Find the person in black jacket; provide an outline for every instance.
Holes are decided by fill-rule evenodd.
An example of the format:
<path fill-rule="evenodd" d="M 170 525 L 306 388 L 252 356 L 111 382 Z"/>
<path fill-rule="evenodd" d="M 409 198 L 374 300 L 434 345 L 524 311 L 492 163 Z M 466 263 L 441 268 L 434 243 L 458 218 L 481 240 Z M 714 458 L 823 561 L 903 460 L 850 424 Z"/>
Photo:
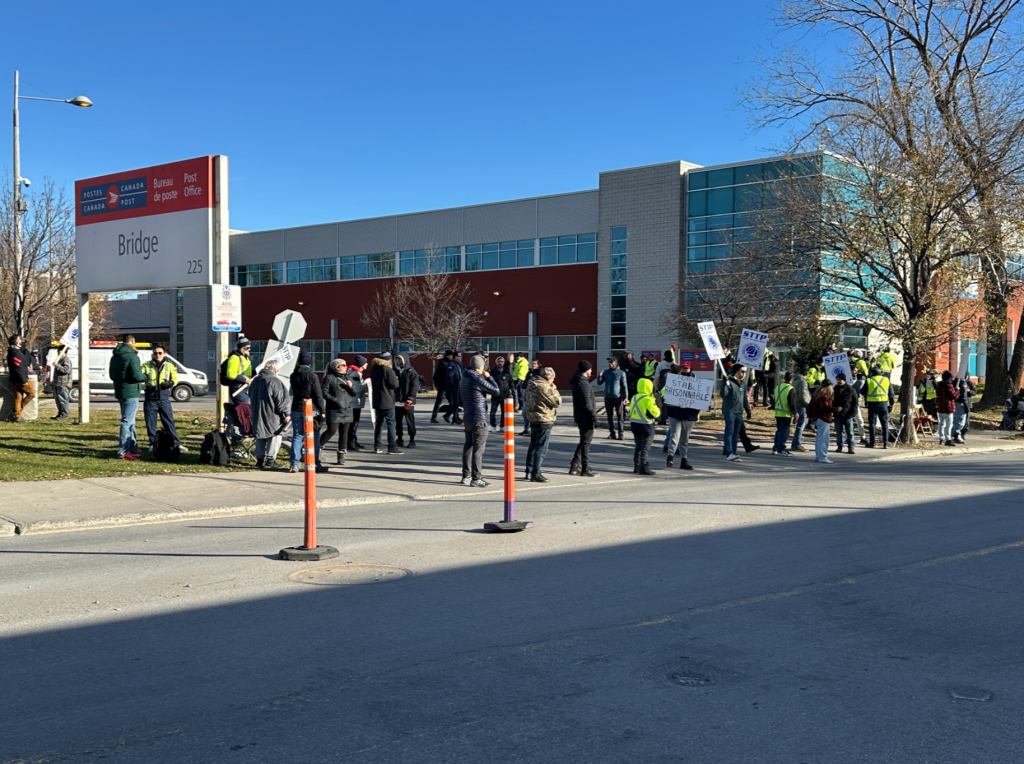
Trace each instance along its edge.
<path fill-rule="evenodd" d="M 626 351 L 625 356 L 620 364 L 620 368 L 626 373 L 627 381 L 627 388 L 630 399 L 636 395 L 636 389 L 638 380 L 643 378 L 644 370 L 643 366 L 640 362 L 635 360 L 631 351 Z"/>
<path fill-rule="evenodd" d="M 421 388 L 419 375 L 409 361 L 408 355 L 404 353 L 398 353 L 395 359 L 398 369 L 399 382 L 398 397 L 396 404 L 397 446 L 415 448 L 416 425 L 414 416 L 416 400 Z M 410 438 L 407 445 L 404 441 L 403 422 Z"/>
<path fill-rule="evenodd" d="M 290 473 L 298 473 L 302 462 L 305 424 L 304 403 L 306 399 L 312 399 L 313 404 L 314 424 L 313 428 L 316 466 L 316 473 L 327 472 L 328 468 L 320 463 L 320 440 L 318 419 L 322 419 L 325 406 L 320 380 L 312 370 L 312 354 L 306 350 L 299 353 L 299 363 L 289 377 L 292 396 L 291 409 L 292 436 Z"/>
<path fill-rule="evenodd" d="M 573 403 L 574 420 L 579 430 L 580 438 L 569 469 L 569 475 L 589 477 L 598 476 L 589 469 L 589 452 L 597 422 L 597 411 L 594 393 L 590 383 L 592 365 L 587 360 L 580 360 L 577 372 L 570 380 Z"/>
<path fill-rule="evenodd" d="M 321 440 L 321 448 L 326 448 L 333 436 L 338 435 L 336 464 L 343 466 L 349 440 L 349 433 L 353 419 L 353 411 L 352 402 L 357 393 L 352 380 L 349 376 L 347 364 L 344 359 L 335 359 L 329 364 L 321 385 L 326 406 L 327 422 L 327 429 Z"/>
<path fill-rule="evenodd" d="M 858 394 L 855 388 L 848 384 L 844 373 L 838 373 L 836 377 L 836 384 L 833 390 L 833 413 L 837 442 L 836 453 L 841 453 L 843 449 L 844 434 L 849 454 L 854 454 L 853 438 L 854 422 L 860 404 Z"/>
<path fill-rule="evenodd" d="M 24 407 L 35 397 L 34 387 L 29 378 L 29 370 L 31 366 L 31 356 L 22 348 L 23 338 L 18 335 L 14 335 L 9 338 L 9 345 L 6 362 L 11 384 L 14 391 L 14 407 L 12 421 L 17 422 L 23 421 L 21 418 Z"/>
<path fill-rule="evenodd" d="M 457 425 L 463 421 L 459 414 L 460 402 L 460 387 L 463 376 L 462 361 L 462 353 L 454 352 L 446 367 L 446 394 L 449 405 L 449 409 L 443 417 L 445 421 Z"/>
<path fill-rule="evenodd" d="M 440 407 L 445 399 L 447 366 L 452 356 L 452 351 L 446 351 L 443 356 L 438 356 L 432 379 L 433 385 L 436 395 L 431 416 L 430 423 L 437 423 L 437 418 Z"/>
<path fill-rule="evenodd" d="M 374 450 L 376 454 L 382 454 L 381 430 L 383 426 L 387 425 L 388 455 L 398 455 L 405 453 L 398 449 L 396 439 L 396 392 L 400 385 L 398 376 L 392 366 L 392 355 L 387 352 L 374 359 L 370 374 L 372 399 L 371 403 L 375 414 L 374 437 Z"/>
<path fill-rule="evenodd" d="M 498 385 L 499 394 L 491 398 L 489 421 L 490 421 L 490 432 L 499 432 L 504 425 L 504 399 L 512 397 L 512 369 L 506 365 L 505 357 L 499 356 L 495 359 L 495 364 L 490 370 L 491 379 Z"/>
<path fill-rule="evenodd" d="M 464 422 L 465 436 L 462 465 L 462 485 L 477 487 L 485 487 L 489 484 L 482 477 L 482 461 L 487 439 L 487 406 L 486 395 L 498 395 L 499 389 L 486 370 L 484 358 L 480 355 L 474 355 L 471 359 L 469 369 L 461 379 L 459 395 L 464 407 Z"/>

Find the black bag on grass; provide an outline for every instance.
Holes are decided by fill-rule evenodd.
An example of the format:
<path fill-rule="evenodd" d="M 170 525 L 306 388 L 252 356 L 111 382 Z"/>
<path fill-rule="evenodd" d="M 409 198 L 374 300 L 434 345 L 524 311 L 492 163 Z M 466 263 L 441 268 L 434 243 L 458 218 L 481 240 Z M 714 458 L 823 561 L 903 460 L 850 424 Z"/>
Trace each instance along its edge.
<path fill-rule="evenodd" d="M 218 431 L 212 431 L 206 435 L 200 449 L 200 463 L 204 464 L 220 466 L 228 466 L 230 463 L 230 448 L 228 439 L 224 434 Z"/>
<path fill-rule="evenodd" d="M 154 457 L 156 461 L 172 463 L 177 463 L 180 458 L 180 448 L 178 443 L 174 437 L 167 431 L 163 429 L 159 429 L 156 434 L 156 442 L 154 450 Z"/>

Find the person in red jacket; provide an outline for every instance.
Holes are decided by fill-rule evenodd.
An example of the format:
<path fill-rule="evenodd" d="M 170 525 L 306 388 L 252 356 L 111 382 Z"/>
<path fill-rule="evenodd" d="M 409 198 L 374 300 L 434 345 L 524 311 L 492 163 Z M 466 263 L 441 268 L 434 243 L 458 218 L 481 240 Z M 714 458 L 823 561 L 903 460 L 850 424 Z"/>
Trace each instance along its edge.
<path fill-rule="evenodd" d="M 947 370 L 942 373 L 940 382 L 935 385 L 936 399 L 935 403 L 939 422 L 938 427 L 938 437 L 941 444 L 949 446 L 957 445 L 952 441 L 953 418 L 956 408 L 956 403 L 959 398 L 959 392 L 951 383 L 953 376 L 951 372 Z"/>

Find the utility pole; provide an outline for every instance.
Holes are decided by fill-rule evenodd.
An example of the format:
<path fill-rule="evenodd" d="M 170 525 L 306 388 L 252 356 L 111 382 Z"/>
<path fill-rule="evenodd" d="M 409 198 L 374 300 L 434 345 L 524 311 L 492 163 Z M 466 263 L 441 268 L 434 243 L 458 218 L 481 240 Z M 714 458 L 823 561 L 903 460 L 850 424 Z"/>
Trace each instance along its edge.
<path fill-rule="evenodd" d="M 15 69 L 14 76 L 13 141 L 13 201 L 14 279 L 15 283 L 14 296 L 14 334 L 24 335 L 24 306 L 25 294 L 22 271 L 22 248 L 21 215 L 22 211 L 20 161 L 19 122 L 18 97 L 19 87 L 19 73 Z"/>

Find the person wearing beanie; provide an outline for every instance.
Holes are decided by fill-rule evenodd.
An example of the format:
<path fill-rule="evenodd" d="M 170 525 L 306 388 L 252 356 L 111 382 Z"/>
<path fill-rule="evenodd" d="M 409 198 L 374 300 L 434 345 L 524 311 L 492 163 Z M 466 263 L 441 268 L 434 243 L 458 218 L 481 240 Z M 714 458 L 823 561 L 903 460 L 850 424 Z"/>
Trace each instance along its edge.
<path fill-rule="evenodd" d="M 417 431 L 415 419 L 415 404 L 421 387 L 420 376 L 410 362 L 407 353 L 398 353 L 395 358 L 400 384 L 396 407 L 397 441 L 399 448 L 416 448 L 415 438 Z M 403 439 L 406 431 L 409 438 L 408 443 Z"/>
<path fill-rule="evenodd" d="M 845 439 L 849 455 L 854 453 L 853 438 L 855 417 L 860 405 L 858 394 L 855 388 L 848 383 L 845 373 L 840 372 L 836 377 L 836 383 L 833 389 L 834 418 L 837 443 L 836 453 L 842 453 Z"/>
<path fill-rule="evenodd" d="M 220 384 L 229 387 L 229 400 L 235 403 L 250 403 L 250 399 L 247 393 L 242 390 L 250 385 L 253 380 L 253 371 L 250 357 L 251 347 L 251 341 L 243 336 L 239 336 L 235 349 L 223 363 Z"/>
<path fill-rule="evenodd" d="M 400 386 L 400 381 L 392 365 L 392 355 L 386 352 L 373 360 L 370 373 L 371 391 L 371 402 L 374 412 L 374 453 L 383 454 L 381 431 L 386 424 L 387 430 L 388 455 L 399 455 L 403 453 L 397 446 L 396 433 L 396 392 Z"/>
<path fill-rule="evenodd" d="M 485 368 L 485 358 L 478 354 L 471 358 L 469 368 L 462 377 L 460 382 L 459 397 L 464 407 L 464 426 L 465 436 L 462 459 L 462 473 L 461 484 L 466 486 L 483 487 L 489 485 L 482 476 L 482 463 L 488 432 L 486 395 L 496 397 L 500 395 L 500 388 Z"/>
<path fill-rule="evenodd" d="M 305 426 L 305 401 L 310 398 L 313 402 L 314 424 L 314 438 L 316 473 L 328 472 L 328 468 L 321 463 L 319 425 L 323 419 L 326 406 L 320 381 L 312 369 L 312 354 L 307 351 L 300 351 L 298 363 L 289 378 L 292 396 L 290 413 L 292 430 L 289 473 L 299 473 L 302 462 Z"/>
<path fill-rule="evenodd" d="M 462 353 L 456 351 L 446 365 L 446 394 L 449 407 L 443 418 L 446 422 L 457 425 L 463 421 L 459 414 L 460 400 L 460 387 L 463 376 L 462 361 Z"/>
<path fill-rule="evenodd" d="M 609 434 L 608 439 L 617 440 L 623 440 L 623 421 L 625 416 L 624 405 L 627 395 L 627 378 L 625 372 L 618 367 L 618 360 L 613 356 L 606 359 L 609 367 L 598 374 L 597 383 L 603 386 L 604 402 L 608 423 Z"/>
<path fill-rule="evenodd" d="M 589 452 L 597 422 L 597 412 L 594 393 L 590 383 L 592 364 L 584 359 L 578 363 L 578 370 L 570 380 L 572 393 L 574 420 L 579 430 L 579 441 L 570 465 L 569 474 L 577 476 L 590 477 L 598 476 L 589 468 Z"/>
<path fill-rule="evenodd" d="M 352 365 L 348 366 L 347 377 L 352 385 L 354 396 L 352 402 L 352 421 L 349 431 L 349 436 L 347 446 L 348 450 L 363 450 L 363 446 L 358 443 L 357 430 L 360 420 L 362 410 L 367 406 L 367 387 L 363 376 L 368 364 L 366 357 L 361 355 L 355 355 Z"/>
<path fill-rule="evenodd" d="M 499 387 L 499 394 L 491 398 L 489 419 L 490 423 L 490 432 L 496 433 L 503 431 L 504 421 L 504 403 L 505 399 L 514 397 L 511 366 L 507 364 L 504 356 L 498 356 L 489 371 L 492 379 Z"/>

